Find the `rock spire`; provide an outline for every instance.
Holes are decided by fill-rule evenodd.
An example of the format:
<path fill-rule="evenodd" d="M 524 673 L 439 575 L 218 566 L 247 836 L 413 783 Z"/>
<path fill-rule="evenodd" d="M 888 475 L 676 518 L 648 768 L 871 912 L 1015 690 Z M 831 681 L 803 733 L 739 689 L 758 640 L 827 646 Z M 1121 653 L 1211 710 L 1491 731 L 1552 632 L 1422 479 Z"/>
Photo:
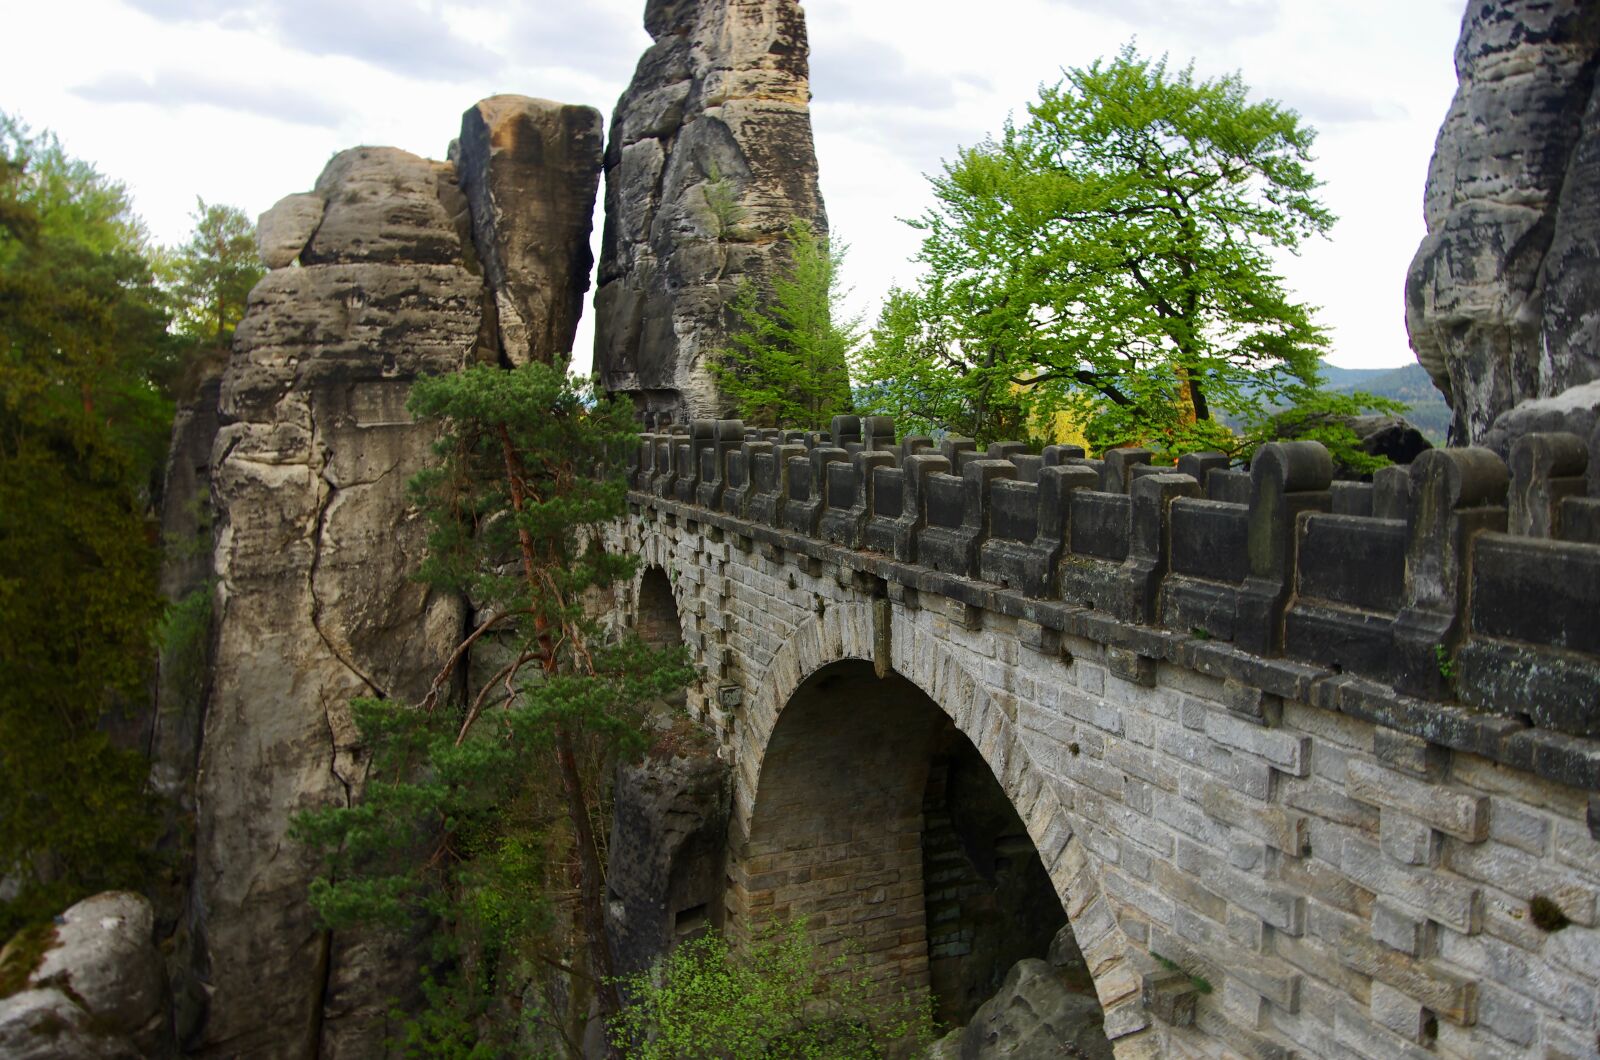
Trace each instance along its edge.
<path fill-rule="evenodd" d="M 764 282 L 785 252 L 781 237 L 796 218 L 826 231 L 809 111 L 808 44 L 804 15 L 797 0 L 649 0 L 644 25 L 656 42 L 641 58 L 632 82 L 617 104 L 606 154 L 605 226 L 596 298 L 595 365 L 607 390 L 632 394 L 642 410 L 682 418 L 712 416 L 724 411 L 708 358 L 728 334 L 729 308 L 743 282 Z"/>
<path fill-rule="evenodd" d="M 400 941 L 321 930 L 306 900 L 315 864 L 288 832 L 295 813 L 357 797 L 367 772 L 349 702 L 364 695 L 416 702 L 464 631 L 468 602 L 415 582 L 427 532 L 407 493 L 407 481 L 428 459 L 432 433 L 412 421 L 405 406 L 413 379 L 482 362 L 509 364 L 566 357 L 588 279 L 590 222 L 601 166 L 600 114 L 591 109 L 502 95 L 469 109 L 452 162 L 435 162 L 391 148 L 359 147 L 334 156 L 310 193 L 290 196 L 263 215 L 259 228 L 262 259 L 271 269 L 254 290 L 222 380 L 209 471 L 215 513 L 213 652 L 196 781 L 196 857 L 189 901 L 186 1038 L 197 1056 L 384 1056 L 390 999 L 409 990 L 412 959 Z"/>
<path fill-rule="evenodd" d="M 1454 408 L 1452 443 L 1480 443 L 1497 415 L 1528 399 L 1548 398 L 1600 375 L 1600 95 L 1596 95 L 1596 69 L 1600 62 L 1600 6 L 1588 0 L 1475 0 L 1467 8 L 1456 53 L 1459 88 L 1439 134 L 1427 184 L 1425 210 L 1428 232 L 1412 263 L 1406 285 L 1407 322 L 1414 351 Z"/>

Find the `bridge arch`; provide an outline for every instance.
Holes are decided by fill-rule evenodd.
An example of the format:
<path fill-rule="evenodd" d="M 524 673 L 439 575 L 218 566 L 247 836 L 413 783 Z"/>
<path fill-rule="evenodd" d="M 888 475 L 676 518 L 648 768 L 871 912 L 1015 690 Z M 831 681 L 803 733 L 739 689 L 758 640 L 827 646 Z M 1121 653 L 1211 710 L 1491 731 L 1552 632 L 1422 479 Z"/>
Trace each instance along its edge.
<path fill-rule="evenodd" d="M 1025 829 L 1083 954 L 1120 1056 L 1151 1048 L 1155 1036 L 1141 1002 L 1138 963 L 1101 889 L 1093 859 L 1077 836 L 1055 787 L 1031 761 L 1013 721 L 950 650 L 905 621 L 894 622 L 884 602 L 834 603 L 793 629 L 764 671 L 745 682 L 748 707 L 735 734 L 735 778 L 729 851 L 728 927 L 737 937 L 770 916 L 823 913 L 831 928 L 846 920 L 833 911 L 851 904 L 852 931 L 822 932 L 821 937 L 848 933 L 881 965 L 881 974 L 922 985 L 929 977 L 921 874 L 922 786 L 913 772 L 926 769 L 938 729 L 917 718 L 919 704 L 930 705 L 987 767 Z M 885 678 L 870 711 L 850 699 L 826 707 L 828 681 L 849 681 L 851 698 L 872 678 L 874 657 Z M 846 724 L 855 732 L 855 750 L 828 762 L 815 753 L 830 731 Z M 850 809 L 833 807 L 823 788 L 834 783 L 851 784 L 841 797 L 856 802 Z M 859 887 L 827 864 L 842 852 Z M 890 625 L 885 657 L 882 622 Z M 846 813 L 864 828 L 834 818 Z M 817 856 L 808 857 L 804 846 L 814 841 Z M 796 838 L 810 825 L 814 839 Z"/>

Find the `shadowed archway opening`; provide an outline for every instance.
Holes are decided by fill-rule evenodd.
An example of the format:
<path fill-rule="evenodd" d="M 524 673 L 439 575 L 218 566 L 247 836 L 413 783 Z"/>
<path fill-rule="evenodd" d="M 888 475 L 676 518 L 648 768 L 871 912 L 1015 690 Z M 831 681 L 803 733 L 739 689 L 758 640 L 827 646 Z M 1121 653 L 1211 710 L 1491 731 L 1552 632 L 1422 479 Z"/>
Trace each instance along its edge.
<path fill-rule="evenodd" d="M 683 639 L 677 604 L 670 579 L 665 570 L 658 566 L 651 566 L 644 571 L 638 587 L 635 626 L 636 634 L 652 648 L 663 649 L 682 645 Z"/>
<path fill-rule="evenodd" d="M 1077 952 L 1060 901 L 1021 820 L 979 752 L 923 690 L 896 673 L 879 680 L 869 662 L 847 659 L 820 669 L 801 684 L 779 715 L 763 758 L 746 840 L 732 862 L 729 922 L 739 934 L 773 921 L 806 917 L 815 940 L 827 950 L 847 945 L 885 995 L 903 986 L 930 987 L 941 1023 L 966 1024 L 1019 960 Z M 1064 967 L 1060 974 L 1070 988 L 1093 994 L 1087 973 Z"/>

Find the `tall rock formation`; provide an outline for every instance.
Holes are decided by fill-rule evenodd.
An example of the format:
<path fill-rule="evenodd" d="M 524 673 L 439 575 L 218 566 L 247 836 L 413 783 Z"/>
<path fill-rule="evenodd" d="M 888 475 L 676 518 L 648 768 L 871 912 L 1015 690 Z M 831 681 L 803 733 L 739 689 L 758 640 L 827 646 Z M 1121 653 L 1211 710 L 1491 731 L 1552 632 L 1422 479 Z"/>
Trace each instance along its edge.
<path fill-rule="evenodd" d="M 1600 375 L 1600 104 L 1595 75 L 1600 62 L 1600 6 L 1589 0 L 1475 0 L 1468 7 L 1456 53 L 1459 88 L 1438 137 L 1424 201 L 1428 231 L 1407 278 L 1407 323 L 1414 351 L 1453 407 L 1452 443 L 1480 442 L 1498 414 L 1527 399 L 1546 398 Z"/>
<path fill-rule="evenodd" d="M 632 82 L 617 104 L 606 154 L 605 226 L 596 299 L 595 365 L 607 390 L 631 393 L 643 411 L 667 413 L 677 418 L 714 416 L 724 411 L 708 358 L 729 331 L 729 308 L 742 282 L 764 282 L 785 253 L 781 238 L 793 220 L 806 220 L 820 233 L 826 230 L 809 115 L 808 47 L 804 15 L 797 0 L 648 0 L 644 25 L 656 43 L 642 56 Z"/>
<path fill-rule="evenodd" d="M 418 374 L 448 372 L 493 354 L 482 342 L 483 281 L 457 218 L 466 208 L 449 167 L 389 148 L 359 148 L 336 155 L 316 184 L 327 211 L 295 268 L 272 269 L 253 291 L 223 383 L 212 482 L 220 518 L 215 558 L 217 639 L 197 784 L 197 867 L 193 895 L 200 976 L 211 996 L 200 1055 L 308 1057 L 329 1045 L 338 1056 L 382 1055 L 384 998 L 400 988 L 401 954 L 365 952 L 319 930 L 306 899 L 314 861 L 286 832 L 295 812 L 349 800 L 364 778 L 348 702 L 358 696 L 411 699 L 424 693 L 436 662 L 462 635 L 463 604 L 412 581 L 427 534 L 405 496 L 405 482 L 426 459 L 429 437 L 413 425 L 404 407 L 411 382 Z"/>
<path fill-rule="evenodd" d="M 188 907 L 194 961 L 187 994 L 209 1002 L 184 1030 L 197 1055 L 238 1057 L 383 1056 L 389 998 L 406 992 L 412 958 L 401 940 L 320 931 L 306 899 L 315 864 L 287 833 L 294 813 L 354 799 L 366 772 L 348 703 L 360 695 L 415 702 L 464 631 L 466 602 L 413 581 L 427 533 L 406 492 L 407 479 L 428 460 L 431 431 L 414 424 L 404 408 L 413 379 L 483 361 L 498 363 L 566 355 L 587 281 L 589 220 L 600 171 L 600 115 L 591 109 L 499 96 L 467 112 L 457 164 L 432 162 L 392 148 L 356 148 L 333 157 L 310 195 L 291 196 L 263 217 L 261 247 L 271 270 L 253 292 L 222 382 L 210 485 L 218 520 L 214 558 L 214 646 L 196 783 L 196 868 Z"/>
<path fill-rule="evenodd" d="M 553 357 L 568 358 L 593 263 L 589 242 L 597 188 L 594 172 L 602 151 L 601 115 L 592 108 L 562 105 L 515 96 L 493 96 L 465 112 L 461 137 L 452 154 L 471 207 L 474 239 L 494 298 L 503 353 L 512 365 Z"/>

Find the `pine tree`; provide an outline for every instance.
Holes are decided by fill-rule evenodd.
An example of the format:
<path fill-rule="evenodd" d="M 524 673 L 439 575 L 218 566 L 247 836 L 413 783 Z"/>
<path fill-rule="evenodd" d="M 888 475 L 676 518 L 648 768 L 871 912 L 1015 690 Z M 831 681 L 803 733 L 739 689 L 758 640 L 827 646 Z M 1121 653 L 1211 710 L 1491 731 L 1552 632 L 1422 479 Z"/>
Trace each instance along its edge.
<path fill-rule="evenodd" d="M 620 1008 L 603 923 L 605 788 L 616 759 L 643 751 L 646 705 L 683 687 L 691 679 L 680 648 L 653 651 L 634 638 L 605 635 L 595 597 L 634 573 L 634 560 L 602 549 L 597 529 L 626 511 L 625 456 L 638 442 L 630 408 L 576 385 L 551 366 L 531 364 L 510 371 L 488 366 L 417 382 L 408 405 L 419 420 L 442 425 L 436 465 L 413 479 L 414 495 L 432 520 L 429 555 L 418 577 L 465 593 L 482 619 L 441 667 L 429 694 L 420 705 L 358 701 L 357 719 L 374 751 L 373 774 L 359 803 L 298 818 L 295 834 L 328 854 L 328 872 L 313 888 L 313 902 L 330 926 L 360 922 L 408 923 L 425 914 L 437 918 L 430 1011 L 412 1021 L 418 1050 L 431 1055 L 529 1018 L 550 1021 L 549 1013 L 506 1012 L 519 1006 L 505 986 L 536 961 L 570 968 L 575 987 L 589 986 L 607 1018 Z M 498 668 L 461 701 L 451 694 L 471 653 L 494 657 Z M 580 948 L 565 953 L 566 924 L 575 928 Z M 563 1028 L 572 1047 L 582 1026 Z"/>
<path fill-rule="evenodd" d="M 772 281 L 770 292 L 763 293 L 753 285 L 744 286 L 732 308 L 738 323 L 726 347 L 716 354 L 715 372 L 719 387 L 743 419 L 757 425 L 826 429 L 833 416 L 850 412 L 851 404 L 847 366 L 861 340 L 858 320 L 843 317 L 839 272 L 845 250 L 817 233 L 805 221 L 795 221 L 787 234 L 791 260 Z"/>

